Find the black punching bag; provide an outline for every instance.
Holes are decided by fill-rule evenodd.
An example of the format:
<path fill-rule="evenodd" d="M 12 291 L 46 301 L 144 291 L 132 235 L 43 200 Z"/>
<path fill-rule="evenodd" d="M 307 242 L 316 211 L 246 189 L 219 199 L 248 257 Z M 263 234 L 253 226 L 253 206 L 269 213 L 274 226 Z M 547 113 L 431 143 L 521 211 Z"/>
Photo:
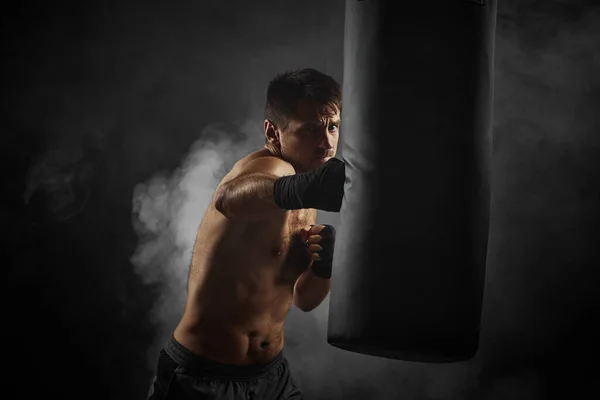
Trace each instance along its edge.
<path fill-rule="evenodd" d="M 328 343 L 352 352 L 408 361 L 447 362 L 469 360 L 478 350 L 489 223 L 494 43 L 497 4 L 495 0 L 436 0 L 409 2 L 374 0 L 346 0 L 342 128 L 340 135 L 341 158 L 346 164 L 345 191 L 335 249 L 328 326 Z"/>

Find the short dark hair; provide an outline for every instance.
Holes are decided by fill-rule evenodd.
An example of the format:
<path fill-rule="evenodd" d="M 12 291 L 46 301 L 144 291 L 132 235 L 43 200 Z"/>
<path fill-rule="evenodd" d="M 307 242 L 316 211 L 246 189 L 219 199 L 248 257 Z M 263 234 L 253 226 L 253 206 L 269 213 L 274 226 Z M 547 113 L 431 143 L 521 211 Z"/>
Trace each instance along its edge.
<path fill-rule="evenodd" d="M 298 102 L 301 100 L 310 100 L 332 109 L 337 108 L 341 113 L 342 105 L 342 98 L 340 84 L 330 76 L 311 68 L 306 68 L 284 72 L 277 75 L 269 84 L 267 90 L 265 110 L 265 118 L 272 122 L 279 129 L 285 130 L 290 117 L 294 116 Z"/>

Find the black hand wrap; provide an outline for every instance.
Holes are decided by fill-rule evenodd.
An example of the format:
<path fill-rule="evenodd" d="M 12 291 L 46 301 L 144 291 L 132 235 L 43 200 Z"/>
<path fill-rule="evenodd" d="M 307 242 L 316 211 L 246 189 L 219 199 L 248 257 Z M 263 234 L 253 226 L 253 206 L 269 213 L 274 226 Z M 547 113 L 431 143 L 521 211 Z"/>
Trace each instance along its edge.
<path fill-rule="evenodd" d="M 274 199 L 276 204 L 281 208 L 291 210 L 295 209 L 312 208 L 319 209 L 325 211 L 340 212 L 344 192 L 345 170 L 345 164 L 337 158 L 332 158 L 324 164 L 312 171 L 282 177 L 276 180 L 274 186 Z"/>
<path fill-rule="evenodd" d="M 334 250 L 336 232 L 333 226 L 329 225 L 324 225 L 324 227 L 319 234 L 321 236 L 321 240 L 318 244 L 322 247 L 322 250 L 318 252 L 320 260 L 314 260 L 311 268 L 313 273 L 317 276 L 324 279 L 330 279 L 332 274 L 332 265 Z"/>

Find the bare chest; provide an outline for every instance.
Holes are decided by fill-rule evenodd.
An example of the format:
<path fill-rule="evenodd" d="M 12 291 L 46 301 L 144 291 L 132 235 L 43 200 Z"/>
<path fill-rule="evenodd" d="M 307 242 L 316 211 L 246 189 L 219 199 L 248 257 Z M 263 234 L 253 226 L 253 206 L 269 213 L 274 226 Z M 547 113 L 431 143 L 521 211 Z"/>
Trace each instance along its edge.
<path fill-rule="evenodd" d="M 212 276 L 230 279 L 233 275 L 248 283 L 255 280 L 262 285 L 274 278 L 280 284 L 294 283 L 297 278 L 310 264 L 310 255 L 305 245 L 306 235 L 302 234 L 316 221 L 316 210 L 305 209 L 288 211 L 282 220 L 266 222 L 262 221 L 255 224 L 242 226 L 243 232 L 224 233 L 221 238 L 216 241 L 213 232 L 222 228 L 210 224 L 211 220 L 199 229 L 192 264 L 192 271 L 190 277 L 201 278 L 209 271 L 217 271 Z M 238 229 L 234 224 L 227 229 Z M 205 271 L 201 275 L 198 271 Z"/>
<path fill-rule="evenodd" d="M 287 227 L 290 234 L 295 234 L 299 232 L 303 229 L 309 229 L 311 224 L 315 224 L 316 210 L 310 210 L 302 209 L 300 210 L 290 210 L 287 220 Z"/>

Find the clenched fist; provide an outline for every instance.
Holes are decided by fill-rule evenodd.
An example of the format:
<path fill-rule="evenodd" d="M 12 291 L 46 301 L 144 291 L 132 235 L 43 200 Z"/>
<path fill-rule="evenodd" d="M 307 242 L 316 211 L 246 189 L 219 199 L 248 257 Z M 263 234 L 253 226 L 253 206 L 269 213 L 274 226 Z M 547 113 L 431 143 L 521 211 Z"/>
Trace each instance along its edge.
<path fill-rule="evenodd" d="M 304 232 L 305 241 L 307 249 L 310 253 L 313 264 L 311 268 L 314 274 L 324 279 L 330 279 L 331 277 L 333 256 L 334 252 L 335 238 L 336 233 L 334 227 L 330 225 L 311 225 L 310 229 Z"/>

